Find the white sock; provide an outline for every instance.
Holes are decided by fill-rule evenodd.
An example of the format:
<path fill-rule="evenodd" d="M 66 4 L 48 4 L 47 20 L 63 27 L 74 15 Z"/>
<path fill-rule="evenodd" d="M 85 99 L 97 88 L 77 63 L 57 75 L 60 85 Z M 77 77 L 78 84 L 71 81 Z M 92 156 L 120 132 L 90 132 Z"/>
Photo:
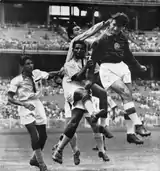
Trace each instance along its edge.
<path fill-rule="evenodd" d="M 101 118 L 101 122 L 100 125 L 105 126 L 103 127 L 108 126 L 109 126 L 109 116 L 106 118 Z"/>
<path fill-rule="evenodd" d="M 94 137 L 96 141 L 98 149 L 100 150 L 98 151 L 105 152 L 104 147 L 103 137 L 101 133 L 94 133 Z"/>
<path fill-rule="evenodd" d="M 131 120 L 125 120 L 127 130 L 127 134 L 135 134 L 135 126 Z"/>
<path fill-rule="evenodd" d="M 135 106 L 133 102 L 129 102 L 125 104 L 124 105 L 124 109 L 126 112 L 128 116 L 132 121 L 135 125 L 141 125 L 142 123 L 136 112 Z"/>

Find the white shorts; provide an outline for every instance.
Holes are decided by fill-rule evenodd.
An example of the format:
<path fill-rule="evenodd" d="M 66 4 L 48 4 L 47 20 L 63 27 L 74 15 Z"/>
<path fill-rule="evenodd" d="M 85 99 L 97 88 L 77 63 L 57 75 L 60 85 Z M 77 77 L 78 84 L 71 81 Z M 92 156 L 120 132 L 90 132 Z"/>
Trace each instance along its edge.
<path fill-rule="evenodd" d="M 80 101 L 79 101 L 74 105 L 73 106 L 74 102 L 74 94 L 76 90 L 80 88 L 81 89 L 85 90 L 84 86 L 77 84 L 73 82 L 67 82 L 65 76 L 63 79 L 62 86 L 63 84 L 64 96 L 65 100 L 71 104 L 72 105 L 72 109 L 76 107 L 81 109 L 85 109 L 80 99 Z"/>
<path fill-rule="evenodd" d="M 34 111 L 30 111 L 30 110 L 22 106 L 18 106 L 20 107 L 18 108 L 21 124 L 25 125 L 28 124 L 29 124 L 35 121 L 36 125 L 42 125 L 47 124 L 47 118 L 46 116 L 44 107 L 42 103 L 39 99 L 34 99 L 36 100 L 29 100 L 25 103 L 30 103 L 34 105 L 35 106 L 35 110 Z"/>
<path fill-rule="evenodd" d="M 68 102 L 66 100 L 64 106 L 65 114 L 65 118 L 71 118 L 72 117 L 71 108 Z M 92 97 L 93 106 L 95 110 L 95 111 L 99 111 L 99 99 L 95 97 Z M 90 117 L 89 113 L 86 112 L 84 115 L 84 117 Z M 77 106 L 76 106 L 77 108 L 79 107 Z"/>
<path fill-rule="evenodd" d="M 104 63 L 100 65 L 100 71 L 99 71 L 101 82 L 103 86 L 106 90 L 116 81 L 118 80 L 122 80 L 125 83 L 131 83 L 131 73 L 128 67 L 124 62 L 119 62 L 121 63 Z"/>

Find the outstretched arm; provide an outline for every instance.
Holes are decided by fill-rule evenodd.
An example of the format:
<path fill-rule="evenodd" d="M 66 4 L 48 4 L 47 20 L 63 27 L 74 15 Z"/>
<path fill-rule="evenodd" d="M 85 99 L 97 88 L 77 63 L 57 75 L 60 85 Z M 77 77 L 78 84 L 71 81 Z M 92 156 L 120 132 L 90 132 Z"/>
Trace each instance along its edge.
<path fill-rule="evenodd" d="M 73 43 L 74 41 L 81 40 L 83 41 L 97 33 L 97 32 L 105 27 L 107 27 L 107 26 L 109 22 L 108 19 L 106 22 L 102 22 L 98 23 L 97 24 L 93 26 L 89 29 L 83 33 L 77 36 L 71 41 L 67 55 L 66 60 L 66 62 L 70 61 L 72 59 L 73 55 L 72 49 Z"/>
<path fill-rule="evenodd" d="M 59 71 L 52 71 L 47 73 L 49 74 L 47 80 L 49 80 L 53 78 L 59 74 Z"/>

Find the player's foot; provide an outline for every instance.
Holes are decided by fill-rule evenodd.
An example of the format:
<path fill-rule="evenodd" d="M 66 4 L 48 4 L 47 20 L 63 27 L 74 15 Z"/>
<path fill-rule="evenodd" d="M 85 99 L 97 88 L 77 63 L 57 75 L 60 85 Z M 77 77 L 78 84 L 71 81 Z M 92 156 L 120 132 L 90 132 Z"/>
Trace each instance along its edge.
<path fill-rule="evenodd" d="M 29 164 L 32 166 L 40 167 L 39 166 L 39 164 L 37 160 L 35 154 L 30 160 Z"/>
<path fill-rule="evenodd" d="M 127 134 L 127 142 L 129 143 L 133 143 L 137 145 L 138 144 L 143 144 L 144 142 L 138 138 L 135 134 Z"/>
<path fill-rule="evenodd" d="M 52 157 L 53 161 L 58 162 L 56 163 L 62 164 L 63 162 L 63 151 L 55 149 L 52 154 Z"/>
<path fill-rule="evenodd" d="M 94 124 L 95 123 L 97 122 L 99 118 L 105 118 L 107 114 L 105 110 L 103 109 L 98 112 L 92 115 L 91 116 L 91 120 Z"/>
<path fill-rule="evenodd" d="M 98 151 L 98 147 L 96 146 L 91 149 L 94 151 Z M 107 151 L 107 149 L 104 145 L 104 150 Z"/>
<path fill-rule="evenodd" d="M 48 171 L 47 166 L 44 164 L 39 166 L 40 170 L 41 171 Z"/>
<path fill-rule="evenodd" d="M 136 130 L 136 132 L 135 130 L 136 134 L 138 134 L 143 137 L 148 136 L 152 135 L 151 134 L 151 132 L 146 129 L 143 124 L 141 125 L 137 125 L 135 126 Z"/>
<path fill-rule="evenodd" d="M 80 151 L 78 150 L 77 149 L 76 153 L 73 154 L 74 163 L 75 165 L 79 165 L 80 163 Z"/>
<path fill-rule="evenodd" d="M 114 137 L 112 133 L 109 131 L 107 127 L 102 127 L 104 126 L 99 125 L 99 132 L 103 134 L 106 138 L 110 138 L 109 139 Z"/>
<path fill-rule="evenodd" d="M 102 161 L 106 161 L 104 162 L 109 161 L 110 161 L 109 157 L 107 156 L 106 152 L 100 152 L 102 151 L 98 152 L 98 156 L 104 160 Z"/>

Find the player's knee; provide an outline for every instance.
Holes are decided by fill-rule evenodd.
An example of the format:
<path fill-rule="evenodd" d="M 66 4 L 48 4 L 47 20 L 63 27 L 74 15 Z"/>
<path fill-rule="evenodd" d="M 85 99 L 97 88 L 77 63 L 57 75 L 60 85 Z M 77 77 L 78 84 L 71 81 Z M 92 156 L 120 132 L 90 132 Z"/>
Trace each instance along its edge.
<path fill-rule="evenodd" d="M 74 96 L 74 102 L 76 102 L 80 100 L 82 100 L 82 103 L 85 103 L 85 101 L 91 99 L 91 98 L 87 90 L 83 89 L 77 89 L 79 90 L 75 91 Z"/>
<path fill-rule="evenodd" d="M 78 89 L 74 92 L 74 96 L 73 97 L 75 102 L 78 101 L 80 101 L 82 98 L 84 93 L 84 89 Z"/>
<path fill-rule="evenodd" d="M 91 127 L 94 133 L 99 133 L 99 128 L 97 124 L 92 124 Z"/>

